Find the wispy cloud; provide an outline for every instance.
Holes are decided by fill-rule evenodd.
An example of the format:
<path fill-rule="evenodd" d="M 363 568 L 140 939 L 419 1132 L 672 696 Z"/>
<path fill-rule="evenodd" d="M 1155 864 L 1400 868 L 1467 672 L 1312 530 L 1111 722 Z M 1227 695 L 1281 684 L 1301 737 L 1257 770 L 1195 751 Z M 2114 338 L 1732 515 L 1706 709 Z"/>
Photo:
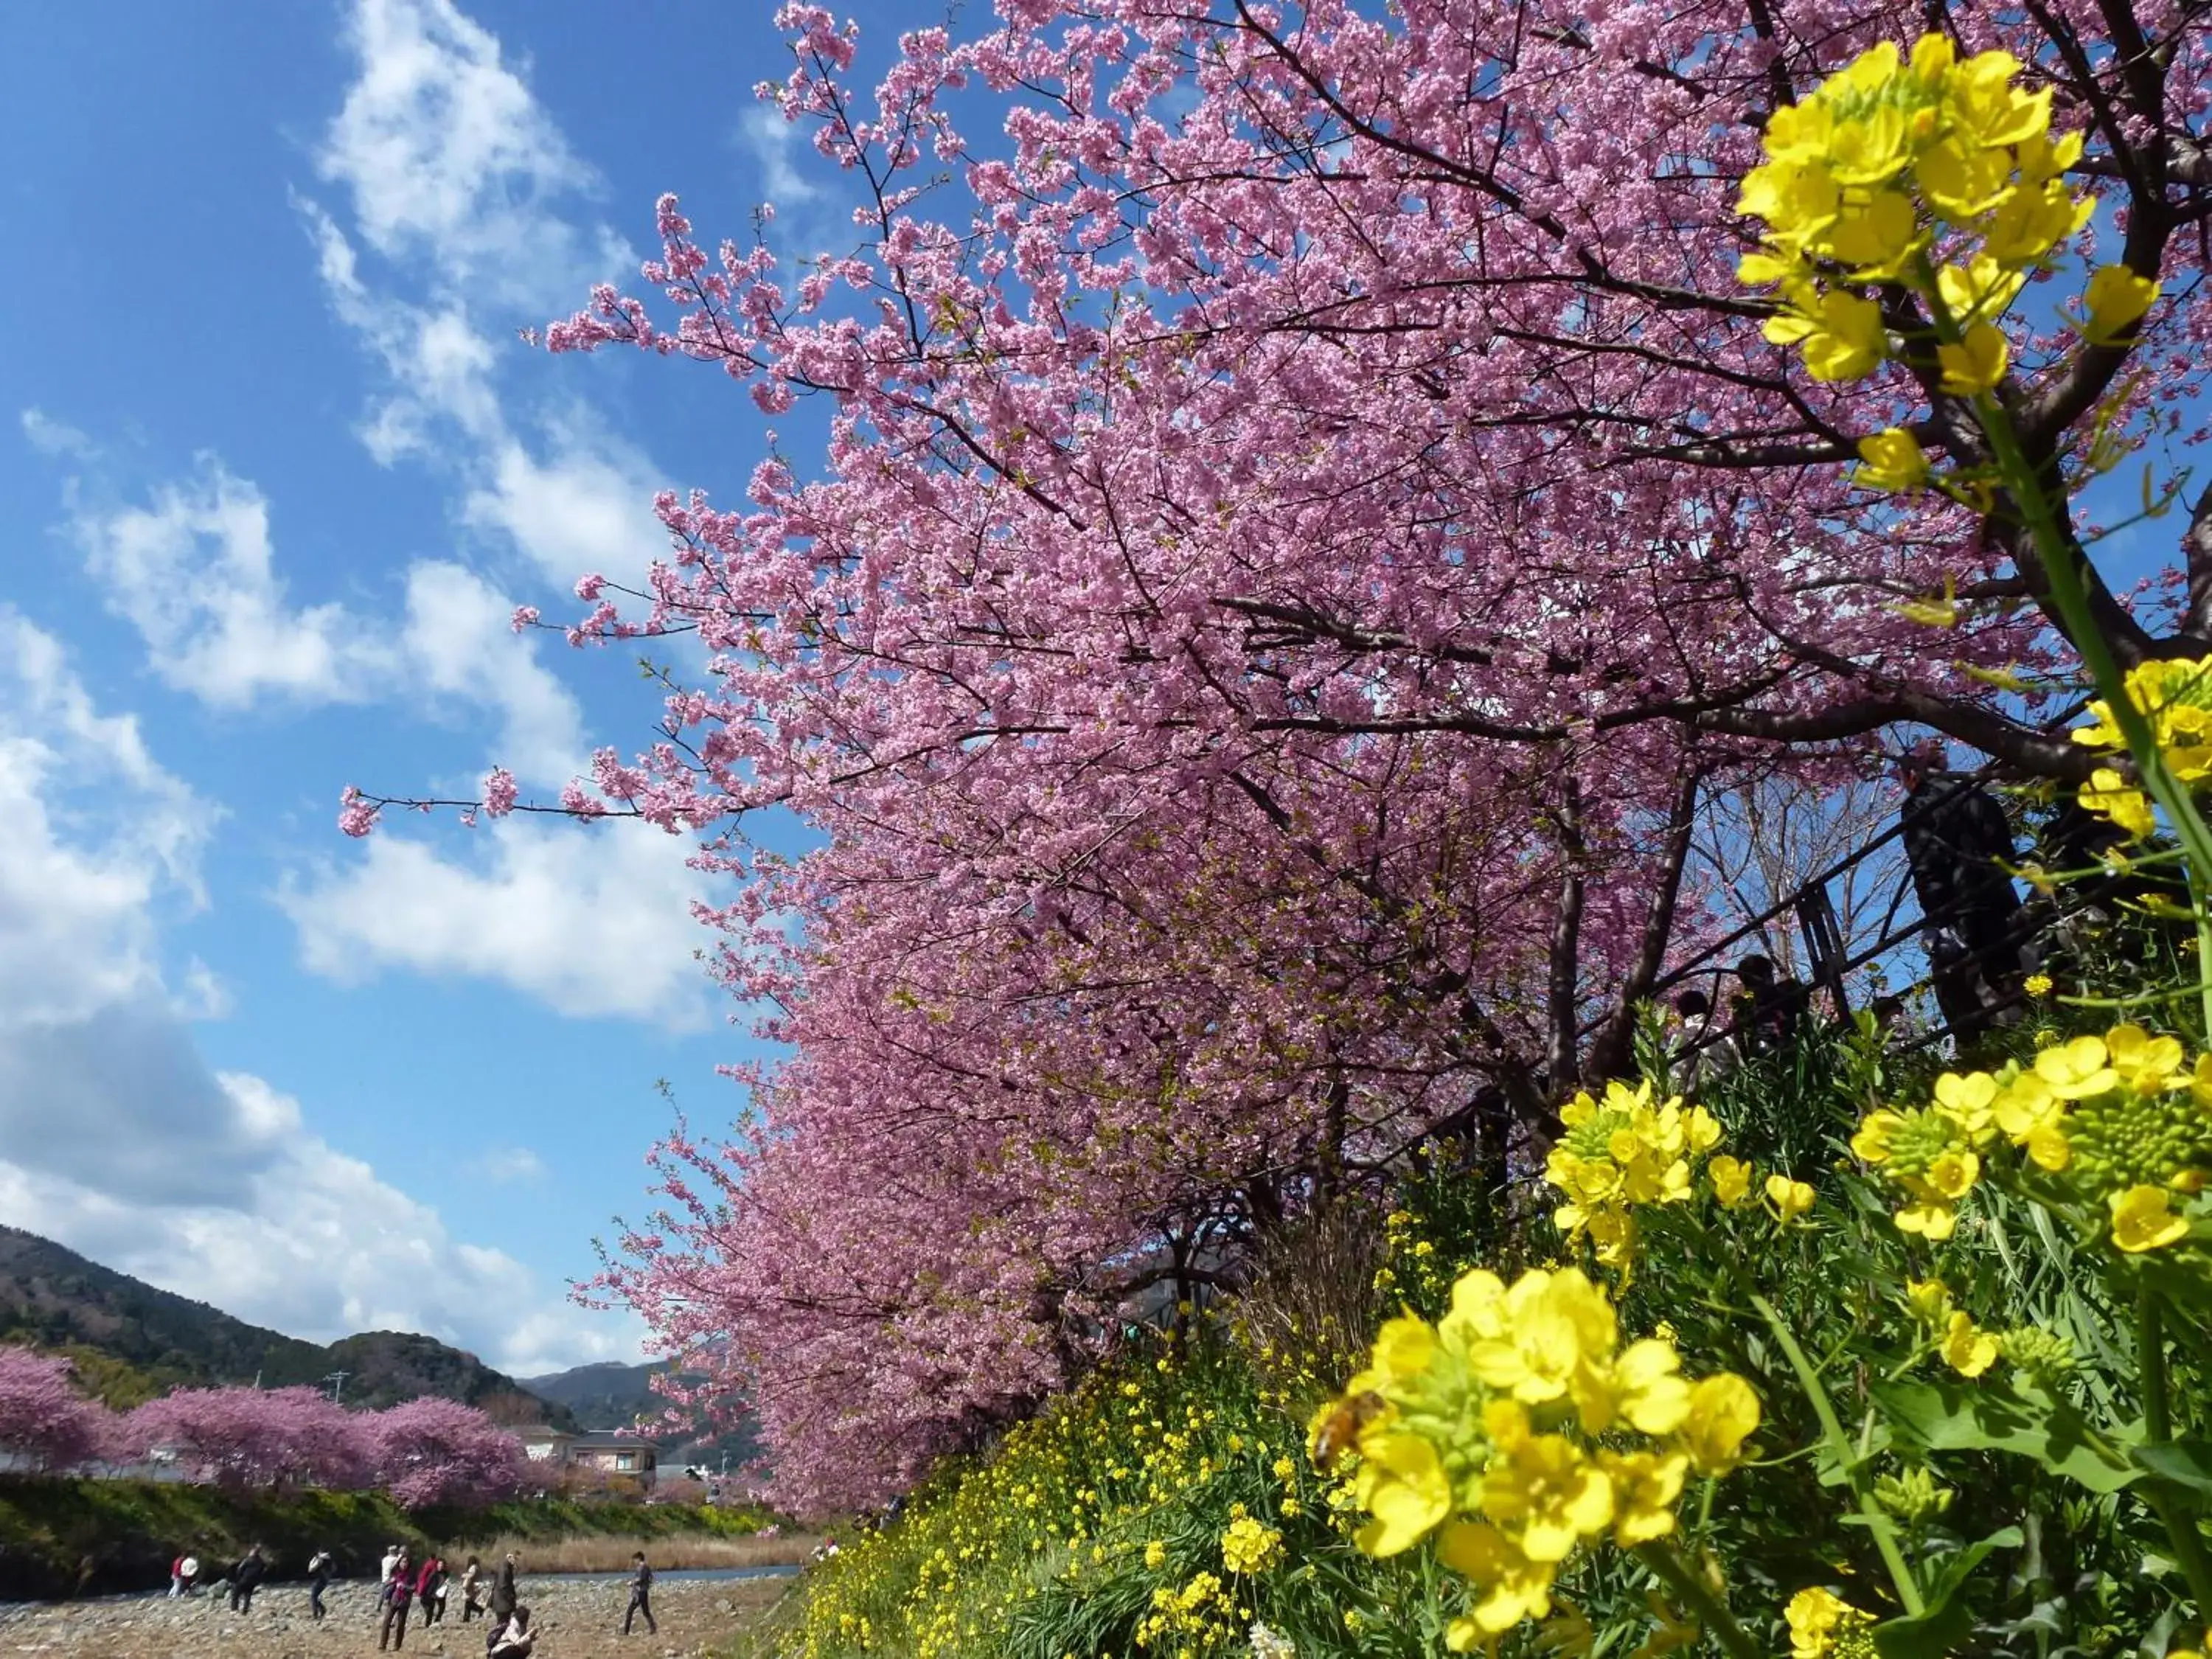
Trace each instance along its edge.
<path fill-rule="evenodd" d="M 485 1178 L 498 1185 L 532 1182 L 543 1179 L 547 1172 L 544 1161 L 530 1148 L 519 1146 L 489 1147 L 478 1155 L 474 1166 Z"/>
<path fill-rule="evenodd" d="M 780 207 L 813 201 L 822 194 L 820 188 L 801 174 L 793 159 L 805 145 L 804 130 L 772 106 L 763 104 L 747 110 L 739 117 L 736 131 L 737 141 L 751 160 L 766 200 Z"/>
<path fill-rule="evenodd" d="M 99 474 L 70 479 L 66 493 L 75 505 L 65 532 L 117 611 L 134 626 L 146 646 L 149 669 L 162 683 L 218 708 L 243 709 L 272 698 L 301 707 L 391 702 L 444 720 L 489 708 L 498 718 L 497 735 L 488 757 L 535 781 L 558 784 L 583 768 L 586 758 L 580 711 L 574 698 L 544 664 L 538 640 L 516 640 L 510 627 L 515 600 L 460 563 L 426 559 L 407 568 L 404 612 L 381 615 L 337 602 L 296 605 L 280 574 L 270 501 L 259 489 L 205 454 L 188 477 L 156 486 L 143 503 L 88 504 L 108 491 Z M 88 440 L 70 453 L 98 455 Z"/>

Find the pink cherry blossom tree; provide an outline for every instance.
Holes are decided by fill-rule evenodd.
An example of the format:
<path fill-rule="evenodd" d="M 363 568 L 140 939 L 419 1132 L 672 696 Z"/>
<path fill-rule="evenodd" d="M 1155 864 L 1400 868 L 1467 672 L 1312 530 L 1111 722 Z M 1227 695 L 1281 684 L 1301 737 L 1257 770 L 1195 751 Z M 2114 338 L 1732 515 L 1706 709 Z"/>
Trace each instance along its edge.
<path fill-rule="evenodd" d="M 530 1468 L 520 1438 L 494 1424 L 482 1411 L 458 1401 L 423 1396 L 361 1419 L 375 1480 L 403 1506 L 417 1509 L 436 1504 L 480 1505 L 516 1495 L 528 1481 Z"/>
<path fill-rule="evenodd" d="M 790 1059 L 744 1073 L 757 1115 L 727 1146 L 678 1133 L 661 1152 L 669 1203 L 603 1281 L 754 1407 L 793 1501 L 860 1502 L 1060 1383 L 1125 1295 L 1161 1274 L 1190 1285 L 1286 1206 L 1374 1175 L 1421 1137 L 1470 1127 L 1496 1156 L 1577 1079 L 1620 1063 L 1630 1011 L 1705 908 L 1681 872 L 1701 791 L 1750 776 L 1854 776 L 1896 727 L 1930 728 L 2028 774 L 2078 778 L 2088 758 L 2050 727 L 2074 692 L 2045 568 L 2007 501 L 1874 494 L 1850 476 L 1857 437 L 1901 424 L 1930 453 L 1972 459 L 1985 447 L 1966 404 L 1910 362 L 1846 387 L 1808 380 L 1734 270 L 1753 239 L 1735 204 L 1767 114 L 1875 40 L 1911 40 L 1929 14 L 1894 0 L 1267 4 L 1005 0 L 990 24 L 908 33 L 872 97 L 855 75 L 857 38 L 819 6 L 787 5 L 793 72 L 763 89 L 859 186 L 861 246 L 786 270 L 769 244 L 704 246 L 668 197 L 646 299 L 606 289 L 546 336 L 557 351 L 624 344 L 720 367 L 773 419 L 810 404 L 828 434 L 818 467 L 775 452 L 734 506 L 665 495 L 672 554 L 635 593 L 586 576 L 579 643 L 688 630 L 714 655 L 703 684 L 669 684 L 661 742 L 547 803 L 493 775 L 481 809 L 628 814 L 702 839 L 701 865 L 733 878 L 719 968 Z M 2030 458 L 2071 486 L 2130 445 L 2194 443 L 2206 344 L 2208 26 L 2187 7 L 2058 0 L 2028 10 L 1965 3 L 1941 15 L 1966 50 L 2010 49 L 2087 140 L 2079 167 L 2107 196 L 2070 250 L 2163 280 L 2166 295 L 2137 333 L 2080 350 L 2054 302 L 2029 303 L 2004 390 Z M 2067 548 L 2122 659 L 2212 650 L 2212 496 L 2185 502 L 2169 568 L 2126 592 L 2089 562 L 2090 510 Z M 823 843 L 793 861 L 749 844 L 748 814 L 795 811 Z M 344 826 L 366 832 L 384 800 L 349 793 Z"/>
<path fill-rule="evenodd" d="M 73 1382 L 73 1367 L 66 1358 L 43 1356 L 21 1345 L 0 1344 L 0 1455 L 12 1468 L 63 1474 L 98 1459 L 110 1448 L 114 1419 L 106 1408 L 81 1395 Z"/>
<path fill-rule="evenodd" d="M 180 1389 L 138 1407 L 125 1419 L 123 1438 L 137 1456 L 169 1459 L 206 1479 L 238 1488 L 305 1485 L 340 1490 L 366 1486 L 373 1467 L 372 1444 L 361 1416 L 345 1410 L 313 1388 L 295 1387 L 266 1390 L 242 1388 Z"/>

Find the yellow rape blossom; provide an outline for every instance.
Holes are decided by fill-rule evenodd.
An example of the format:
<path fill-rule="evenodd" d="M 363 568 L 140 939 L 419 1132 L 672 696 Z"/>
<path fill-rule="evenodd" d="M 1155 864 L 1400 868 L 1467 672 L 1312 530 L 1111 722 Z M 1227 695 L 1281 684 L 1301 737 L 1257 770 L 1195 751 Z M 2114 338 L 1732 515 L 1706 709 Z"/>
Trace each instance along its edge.
<path fill-rule="evenodd" d="M 1810 1211 L 1814 1206 L 1816 1195 L 1811 1186 L 1779 1174 L 1768 1176 L 1765 1189 L 1777 1218 L 1787 1225 Z"/>
<path fill-rule="evenodd" d="M 1808 374 L 1817 381 L 1847 382 L 1863 378 L 1887 356 L 1887 337 L 1880 309 L 1875 302 L 1836 290 L 1816 295 L 1802 290 L 1790 296 L 1790 308 L 1769 318 L 1762 328 L 1765 337 L 1772 343 L 1800 345 Z"/>
<path fill-rule="evenodd" d="M 1714 1476 L 1728 1474 L 1741 1461 L 1745 1443 L 1759 1425 L 1760 1412 L 1756 1395 L 1743 1378 L 1725 1371 L 1701 1379 L 1692 1386 L 1688 1413 L 1675 1438 L 1699 1475 Z"/>
<path fill-rule="evenodd" d="M 1812 1587 L 1798 1591 L 1785 1607 L 1784 1616 L 1790 1634 L 1792 1659 L 1821 1659 L 1831 1654 L 1872 1653 L 1873 1650 L 1867 1635 L 1874 1621 L 1871 1616 L 1849 1605 L 1824 1588 Z"/>
<path fill-rule="evenodd" d="M 1727 1155 L 1712 1158 L 1706 1167 L 1716 1200 L 1724 1207 L 1735 1208 L 1742 1205 L 1748 1198 L 1753 1170 L 1749 1164 Z"/>
<path fill-rule="evenodd" d="M 1978 1377 L 1993 1365 L 2001 1353 L 1997 1337 L 1976 1327 L 1971 1317 L 1962 1310 L 1951 1313 L 1940 1349 L 1944 1361 L 1960 1374 L 1969 1378 Z"/>
<path fill-rule="evenodd" d="M 2094 271 L 2083 295 L 2086 314 L 2080 324 L 2086 337 L 2094 344 L 2106 344 L 2130 330 L 2146 313 L 2162 289 L 2160 283 L 2137 276 L 2123 265 L 2105 265 Z"/>
<path fill-rule="evenodd" d="M 1927 458 L 1916 439 L 1903 428 L 1893 427 L 1859 439 L 1856 447 L 1861 460 L 1853 475 L 1855 481 L 1867 488 L 1899 494 L 1924 486 L 1929 471 Z"/>
<path fill-rule="evenodd" d="M 2135 1255 L 2172 1245 L 2189 1232 L 2189 1222 L 2171 1211 L 2169 1196 L 2163 1188 L 2141 1184 L 2110 1196 L 2112 1241 L 2118 1249 Z"/>
<path fill-rule="evenodd" d="M 1969 396 L 1988 392 L 2002 381 L 2008 366 L 2009 346 L 2002 331 L 1989 322 L 1977 322 L 1966 329 L 1960 344 L 1943 343 L 1937 348 L 1943 390 L 1954 395 Z"/>

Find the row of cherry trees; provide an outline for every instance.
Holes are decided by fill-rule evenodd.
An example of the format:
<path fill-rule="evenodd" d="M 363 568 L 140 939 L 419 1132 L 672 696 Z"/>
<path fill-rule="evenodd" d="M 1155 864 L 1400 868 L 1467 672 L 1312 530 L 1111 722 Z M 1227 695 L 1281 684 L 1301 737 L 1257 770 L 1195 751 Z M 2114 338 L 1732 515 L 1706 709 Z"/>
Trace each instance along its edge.
<path fill-rule="evenodd" d="M 87 1398 L 75 1387 L 69 1360 L 0 1344 L 0 1449 L 20 1465 L 50 1473 L 162 1460 L 196 1479 L 240 1488 L 301 1486 L 346 1490 L 384 1489 L 405 1507 L 492 1502 L 517 1494 L 529 1480 L 529 1464 L 520 1441 L 474 1407 L 449 1400 L 425 1396 L 380 1412 L 349 1412 L 311 1388 L 180 1389 L 119 1414 Z"/>
<path fill-rule="evenodd" d="M 669 1204 L 604 1279 L 720 1391 L 743 1389 L 792 1501 L 865 1502 L 1061 1384 L 1127 1297 L 1164 1275 L 1194 1283 L 1316 1194 L 1372 1178 L 1423 1137 L 1466 1132 L 1497 1166 L 1575 1080 L 1621 1063 L 1632 1006 L 1711 909 L 1684 865 L 1705 791 L 1868 775 L 1903 737 L 1931 730 L 2033 776 L 2080 778 L 2089 758 L 2051 726 L 2077 690 L 2046 565 L 2004 494 L 1876 493 L 1850 475 L 1859 437 L 1901 426 L 1931 455 L 1970 465 L 1990 453 L 1968 397 L 1947 387 L 1919 300 L 1869 277 L 1899 351 L 1862 380 L 1818 380 L 1765 330 L 1778 305 L 1735 277 L 1756 234 L 1736 204 L 1769 116 L 1866 46 L 1944 29 L 1966 51 L 2010 50 L 2086 145 L 2074 169 L 2105 192 L 2061 263 L 2116 260 L 2165 287 L 2140 331 L 2085 345 L 2041 286 L 2022 301 L 2001 395 L 2031 461 L 2068 491 L 2138 447 L 2169 468 L 2202 436 L 2212 58 L 2202 0 L 1000 0 L 994 15 L 906 35 L 871 95 L 855 32 L 816 5 L 787 5 L 793 72 L 763 88 L 858 191 L 854 246 L 786 270 L 769 243 L 704 245 L 668 197 L 645 298 L 606 289 L 546 336 L 556 351 L 626 346 L 719 368 L 785 430 L 735 506 L 665 495 L 672 553 L 634 593 L 586 577 L 578 643 L 694 634 L 711 665 L 669 690 L 660 741 L 544 804 L 496 771 L 473 809 L 631 816 L 701 841 L 700 866 L 731 878 L 719 969 L 785 1057 L 738 1073 L 753 1107 L 726 1143 L 680 1131 L 660 1149 Z M 2144 583 L 2114 586 L 2089 560 L 2086 513 L 2063 550 L 2123 659 L 2212 650 L 2212 508 L 2187 499 Z M 749 825 L 766 808 L 798 814 L 817 843 L 796 859 L 759 848 Z M 343 827 L 367 834 L 386 800 L 349 793 Z M 817 465 L 787 451 L 809 420 L 826 443 Z"/>

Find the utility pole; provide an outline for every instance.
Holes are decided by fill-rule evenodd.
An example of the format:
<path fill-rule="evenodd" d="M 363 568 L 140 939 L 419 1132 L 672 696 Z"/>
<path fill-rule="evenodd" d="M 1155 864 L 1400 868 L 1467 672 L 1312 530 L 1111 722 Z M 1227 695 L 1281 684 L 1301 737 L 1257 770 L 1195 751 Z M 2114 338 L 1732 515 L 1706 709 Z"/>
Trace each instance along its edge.
<path fill-rule="evenodd" d="M 343 1384 L 350 1373 L 345 1370 L 338 1370 L 326 1375 L 323 1380 L 331 1385 L 331 1396 L 333 1402 L 342 1404 Z"/>

